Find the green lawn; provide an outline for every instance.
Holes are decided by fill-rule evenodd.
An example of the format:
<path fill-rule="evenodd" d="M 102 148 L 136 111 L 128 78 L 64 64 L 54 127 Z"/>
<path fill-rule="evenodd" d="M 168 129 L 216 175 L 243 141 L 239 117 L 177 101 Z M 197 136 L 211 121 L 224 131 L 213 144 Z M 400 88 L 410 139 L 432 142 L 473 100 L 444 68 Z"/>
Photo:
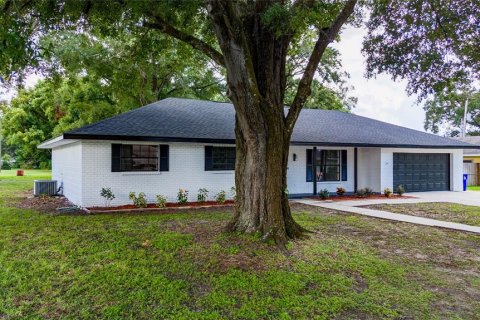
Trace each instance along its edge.
<path fill-rule="evenodd" d="M 232 213 L 219 211 L 199 211 L 170 214 L 151 214 L 51 215 L 14 207 L 35 179 L 48 177 L 48 172 L 26 172 L 26 177 L 15 177 L 9 172 L 0 174 L 0 318 L 13 319 L 61 318 L 74 319 L 122 318 L 145 319 L 312 319 L 472 319 L 480 314 L 480 266 L 480 237 L 467 234 L 380 220 L 294 204 L 295 219 L 314 232 L 309 239 L 289 243 L 290 256 L 283 256 L 269 244 L 260 242 L 255 236 L 224 234 L 221 229 Z"/>
<path fill-rule="evenodd" d="M 480 186 L 468 186 L 467 189 L 468 190 L 476 191 L 480 191 Z"/>

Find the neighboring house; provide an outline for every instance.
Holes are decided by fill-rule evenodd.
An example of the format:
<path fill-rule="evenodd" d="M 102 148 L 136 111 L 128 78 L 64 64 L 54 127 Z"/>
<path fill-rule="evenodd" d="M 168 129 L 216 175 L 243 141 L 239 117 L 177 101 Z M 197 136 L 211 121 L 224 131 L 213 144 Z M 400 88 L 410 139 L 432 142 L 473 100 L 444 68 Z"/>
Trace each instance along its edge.
<path fill-rule="evenodd" d="M 190 200 L 195 199 L 198 188 L 207 188 L 212 196 L 222 190 L 229 191 L 234 185 L 234 166 L 235 162 L 234 135 L 235 112 L 232 104 L 186 99 L 168 98 L 132 111 L 65 133 L 61 136 L 42 143 L 39 148 L 52 149 L 52 177 L 62 183 L 65 196 L 74 203 L 86 207 L 104 204 L 99 192 L 102 187 L 111 187 L 116 197 L 112 205 L 129 203 L 128 192 L 145 192 L 149 201 L 154 201 L 155 195 L 160 194 L 167 196 L 170 202 L 175 200 L 179 187 L 189 190 Z M 381 193 L 387 187 L 393 190 L 399 185 L 404 185 L 407 192 L 439 190 L 462 191 L 463 150 L 472 146 L 462 142 L 393 125 L 348 113 L 311 109 L 303 109 L 293 132 L 290 150 L 288 172 L 288 190 L 291 195 L 312 195 L 316 190 L 327 189 L 334 193 L 337 187 L 344 187 L 348 192 L 367 187 Z"/>
<path fill-rule="evenodd" d="M 477 149 L 465 149 L 464 152 L 464 158 L 463 158 L 465 163 L 480 163 L 480 136 L 468 136 L 460 138 L 456 138 L 454 139 L 459 140 L 470 144 L 475 145 L 479 148 Z"/>
<path fill-rule="evenodd" d="M 466 136 L 468 137 L 456 138 L 455 139 L 474 145 L 478 146 L 478 149 L 465 149 L 463 157 L 464 167 L 464 173 L 468 175 L 468 185 L 480 185 L 480 136 Z"/>

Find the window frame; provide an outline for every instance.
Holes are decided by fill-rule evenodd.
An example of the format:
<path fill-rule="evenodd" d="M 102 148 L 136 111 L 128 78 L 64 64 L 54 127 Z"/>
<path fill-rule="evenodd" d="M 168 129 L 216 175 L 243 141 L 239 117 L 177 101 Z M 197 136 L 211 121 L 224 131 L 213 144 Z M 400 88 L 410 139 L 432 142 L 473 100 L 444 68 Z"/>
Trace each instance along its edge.
<path fill-rule="evenodd" d="M 112 143 L 111 166 L 111 172 L 154 172 L 169 171 L 169 145 L 147 144 L 118 144 Z M 145 160 L 146 164 L 145 166 L 152 166 L 152 169 L 145 169 L 133 168 L 134 161 L 140 159 Z M 137 151 L 138 156 L 135 155 L 134 150 L 136 147 L 141 151 Z M 130 160 L 131 163 L 128 167 L 125 165 L 126 161 Z M 155 148 L 154 156 L 153 157 L 151 147 Z M 126 148 L 130 148 L 131 151 L 126 152 Z M 149 148 L 146 150 L 142 150 L 142 148 Z"/>
<path fill-rule="evenodd" d="M 313 149 L 307 149 L 306 154 L 306 182 L 314 182 L 313 172 L 314 166 L 318 167 L 317 168 L 317 177 L 316 182 L 339 182 L 348 180 L 347 174 L 348 170 L 347 165 L 347 150 L 341 149 L 320 149 L 316 150 L 316 155 L 313 154 Z M 327 171 L 327 167 L 333 167 L 337 169 L 336 174 L 338 178 L 334 180 L 332 179 L 327 180 L 323 179 L 319 179 L 322 175 L 318 174 L 322 172 L 324 173 Z M 328 163 L 327 158 L 327 154 L 333 152 L 337 152 L 338 157 L 336 163 Z M 325 174 L 322 176 L 325 177 Z"/>
<path fill-rule="evenodd" d="M 224 146 L 205 146 L 205 171 L 235 171 L 236 154 L 236 147 Z M 223 163 L 218 164 L 220 163 L 215 164 L 215 157 L 219 155 L 214 152 L 224 152 L 224 156 Z M 222 164 L 225 166 L 221 167 Z M 233 158 L 233 163 L 231 162 Z"/>

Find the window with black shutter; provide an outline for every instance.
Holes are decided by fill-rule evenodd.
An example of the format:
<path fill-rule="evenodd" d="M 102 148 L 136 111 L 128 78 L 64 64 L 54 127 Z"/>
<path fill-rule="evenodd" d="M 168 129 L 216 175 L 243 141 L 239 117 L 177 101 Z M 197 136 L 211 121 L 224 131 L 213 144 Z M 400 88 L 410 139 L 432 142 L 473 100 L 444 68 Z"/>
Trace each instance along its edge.
<path fill-rule="evenodd" d="M 205 171 L 210 171 L 235 170 L 235 165 L 236 151 L 235 147 L 225 147 L 205 146 Z"/>
<path fill-rule="evenodd" d="M 160 145 L 160 171 L 169 171 L 169 145 Z"/>
<path fill-rule="evenodd" d="M 112 144 L 112 172 L 144 171 L 158 171 L 160 165 L 159 147 L 158 145 L 128 144 Z M 162 161 L 168 170 L 168 150 L 165 157 Z"/>
<path fill-rule="evenodd" d="M 317 154 L 315 155 L 312 149 L 307 149 L 306 166 L 306 181 L 310 182 L 314 181 L 313 173 L 314 171 L 314 166 L 316 166 L 316 172 L 317 174 L 316 181 L 347 181 L 347 150 L 317 150 Z"/>

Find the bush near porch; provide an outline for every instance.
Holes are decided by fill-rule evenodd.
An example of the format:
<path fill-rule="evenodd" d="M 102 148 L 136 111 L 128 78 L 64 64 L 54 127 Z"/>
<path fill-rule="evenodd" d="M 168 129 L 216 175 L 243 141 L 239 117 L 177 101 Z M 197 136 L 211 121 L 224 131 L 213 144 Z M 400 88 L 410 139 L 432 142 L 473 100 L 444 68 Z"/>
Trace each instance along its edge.
<path fill-rule="evenodd" d="M 289 243 L 290 256 L 283 256 L 268 243 L 262 243 L 254 236 L 223 234 L 221 229 L 232 213 L 225 209 L 163 214 L 52 215 L 15 207 L 36 178 L 46 179 L 49 173 L 27 171 L 23 177 L 0 173 L 0 316 L 7 318 L 127 318 L 218 319 L 222 318 L 245 319 L 295 319 L 299 318 L 338 319 L 413 318 L 417 319 L 456 318 L 473 319 L 480 313 L 479 250 L 480 238 L 472 235 L 363 217 L 300 205 L 293 205 L 294 217 L 304 226 L 315 232 L 308 239 Z"/>

